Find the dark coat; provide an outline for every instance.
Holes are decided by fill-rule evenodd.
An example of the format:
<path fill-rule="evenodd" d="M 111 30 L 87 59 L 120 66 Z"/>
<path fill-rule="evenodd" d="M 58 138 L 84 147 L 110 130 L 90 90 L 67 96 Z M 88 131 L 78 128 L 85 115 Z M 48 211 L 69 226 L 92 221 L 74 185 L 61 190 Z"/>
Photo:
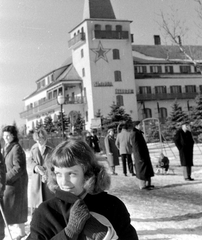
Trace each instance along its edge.
<path fill-rule="evenodd" d="M 94 136 L 90 135 L 85 137 L 87 138 L 85 139 L 87 143 L 91 148 L 93 151 L 94 149 L 94 145 L 93 140 L 94 142 L 93 137 Z"/>
<path fill-rule="evenodd" d="M 108 161 L 110 166 L 115 166 L 119 165 L 119 153 L 118 149 L 115 144 L 115 140 L 116 141 L 114 137 L 108 134 L 105 138 L 104 140 L 106 152 L 107 158 Z"/>
<path fill-rule="evenodd" d="M 31 207 L 36 208 L 42 202 L 52 197 L 53 196 L 46 184 L 42 182 L 42 178 L 40 174 L 36 173 L 34 170 L 37 165 L 43 166 L 46 170 L 46 164 L 48 164 L 48 161 L 52 152 L 52 146 L 47 142 L 45 146 L 45 149 L 42 155 L 40 151 L 37 143 L 35 143 L 32 147 L 30 152 L 30 156 L 28 162 L 29 162 L 29 166 L 32 172 L 30 188 L 30 199 Z"/>
<path fill-rule="evenodd" d="M 5 188 L 6 171 L 6 169 L 4 159 L 2 154 L 1 153 L 0 151 L 0 196 L 2 196 Z"/>
<path fill-rule="evenodd" d="M 131 132 L 132 146 L 133 152 L 135 160 L 136 177 L 139 179 L 147 181 L 150 177 L 154 176 L 154 173 L 150 157 L 149 152 L 147 145 L 143 136 L 143 132 L 135 128 L 134 129 L 132 133 Z"/>
<path fill-rule="evenodd" d="M 6 169 L 6 188 L 4 194 L 4 211 L 8 224 L 12 224 L 23 223 L 27 221 L 28 209 L 28 199 L 27 192 L 28 180 L 28 176 L 26 166 L 26 157 L 24 152 L 21 146 L 17 142 L 13 142 L 7 147 L 3 154 L 5 159 Z"/>
<path fill-rule="evenodd" d="M 179 151 L 180 160 L 181 164 L 181 166 L 193 166 L 193 153 L 194 141 L 191 132 L 189 131 L 184 132 L 181 128 L 175 133 L 174 140 L 175 144 Z"/>
<path fill-rule="evenodd" d="M 26 240 L 43 240 L 64 240 L 68 239 L 65 233 L 64 228 L 68 225 L 69 213 L 71 207 L 76 200 L 74 200 L 69 197 L 67 192 L 60 191 L 60 192 L 56 194 L 56 197 L 47 201 L 42 203 L 39 208 L 35 210 L 31 223 L 30 228 L 30 234 Z M 84 201 L 90 211 L 102 215 L 109 220 L 115 230 L 119 240 L 138 240 L 136 231 L 130 222 L 130 216 L 124 204 L 121 200 L 116 197 L 106 193 L 107 192 L 103 192 L 98 194 L 93 195 L 87 194 L 84 199 Z M 77 239 L 87 239 L 85 237 L 81 238 L 82 232 Z"/>
<path fill-rule="evenodd" d="M 95 135 L 92 135 L 93 139 L 93 146 L 94 152 L 95 152 L 99 153 L 100 151 L 99 143 L 99 139 L 98 139 L 97 135 L 93 134 Z"/>

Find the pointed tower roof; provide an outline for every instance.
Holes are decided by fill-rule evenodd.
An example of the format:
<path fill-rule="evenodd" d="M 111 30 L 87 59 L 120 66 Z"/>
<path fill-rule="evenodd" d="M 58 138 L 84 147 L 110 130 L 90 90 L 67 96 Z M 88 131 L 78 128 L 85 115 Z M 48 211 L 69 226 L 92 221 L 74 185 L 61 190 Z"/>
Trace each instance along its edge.
<path fill-rule="evenodd" d="M 116 19 L 113 8 L 111 4 L 110 0 L 85 0 L 83 16 L 83 20 L 88 19 L 96 18 L 101 19 Z"/>

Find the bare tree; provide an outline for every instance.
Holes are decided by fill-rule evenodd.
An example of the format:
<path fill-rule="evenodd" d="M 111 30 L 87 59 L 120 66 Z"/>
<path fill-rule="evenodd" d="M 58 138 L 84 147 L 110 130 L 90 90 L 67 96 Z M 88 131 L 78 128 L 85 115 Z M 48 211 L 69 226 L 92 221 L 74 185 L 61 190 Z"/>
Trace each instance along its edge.
<path fill-rule="evenodd" d="M 163 33 L 165 37 L 165 39 L 169 38 L 169 39 L 174 45 L 178 46 L 179 51 L 183 54 L 184 57 L 183 62 L 189 63 L 195 66 L 200 72 L 202 75 L 202 66 L 199 64 L 202 62 L 202 55 L 200 54 L 201 56 L 197 56 L 197 55 L 196 51 L 193 51 L 193 46 L 187 46 L 183 45 L 182 40 L 183 39 L 185 38 L 189 31 L 188 27 L 186 27 L 186 21 L 183 19 L 179 19 L 178 16 L 178 9 L 175 9 L 171 8 L 170 14 L 165 14 L 165 13 L 161 11 L 159 15 L 161 19 L 158 23 L 159 26 L 162 31 L 163 29 Z M 202 1 L 200 0 L 195 0 L 199 5 L 199 7 L 197 11 L 198 17 L 202 19 Z M 168 49 L 167 51 L 167 58 L 166 60 L 170 61 L 170 54 Z M 202 30 L 202 26 L 201 24 L 201 28 Z"/>

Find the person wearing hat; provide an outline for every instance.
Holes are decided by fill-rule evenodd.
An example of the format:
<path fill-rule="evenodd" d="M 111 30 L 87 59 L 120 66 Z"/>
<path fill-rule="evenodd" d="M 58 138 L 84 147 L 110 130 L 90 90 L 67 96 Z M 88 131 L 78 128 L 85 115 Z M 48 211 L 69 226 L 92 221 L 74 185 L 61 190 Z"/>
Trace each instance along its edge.
<path fill-rule="evenodd" d="M 111 169 L 111 174 L 113 175 L 117 175 L 117 173 L 115 171 L 115 166 L 119 165 L 119 154 L 118 149 L 115 144 L 116 139 L 114 137 L 114 131 L 111 127 L 109 130 L 108 128 L 108 133 L 105 138 L 104 140 L 105 146 L 107 157 L 108 162 L 109 166 Z"/>
<path fill-rule="evenodd" d="M 134 127 L 131 139 L 132 139 L 132 148 L 135 160 L 136 177 L 137 177 L 139 185 L 140 190 L 150 190 L 154 188 L 154 187 L 151 183 L 151 179 L 154 175 L 154 173 L 150 157 L 148 148 L 145 140 L 143 136 L 143 132 L 141 130 L 141 122 L 139 121 L 135 121 L 134 123 Z"/>
<path fill-rule="evenodd" d="M 182 167 L 183 167 L 183 175 L 185 180 L 188 181 L 192 181 L 195 179 L 191 178 L 191 172 L 193 164 L 193 152 L 194 142 L 190 129 L 189 122 L 187 121 L 183 121 L 181 124 L 181 126 L 177 131 L 174 137 L 174 140 L 175 144 L 179 151 L 180 162 Z"/>

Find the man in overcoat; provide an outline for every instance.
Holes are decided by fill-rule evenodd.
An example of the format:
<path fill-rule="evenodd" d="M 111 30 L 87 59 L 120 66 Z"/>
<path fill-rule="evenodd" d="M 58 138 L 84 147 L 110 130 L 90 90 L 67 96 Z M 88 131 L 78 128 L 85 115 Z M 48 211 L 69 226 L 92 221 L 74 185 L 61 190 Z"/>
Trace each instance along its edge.
<path fill-rule="evenodd" d="M 118 133 L 115 144 L 116 146 L 119 150 L 121 156 L 123 167 L 123 172 L 125 176 L 127 176 L 126 159 L 128 163 L 128 169 L 132 176 L 135 176 L 133 168 L 133 164 L 131 155 L 132 151 L 131 135 L 130 132 L 127 131 L 127 125 L 125 124 L 123 124 L 122 129 L 120 133 Z"/>
<path fill-rule="evenodd" d="M 132 139 L 132 147 L 135 160 L 136 177 L 138 178 L 139 186 L 140 189 L 149 190 L 153 189 L 154 187 L 151 183 L 151 177 L 153 177 L 154 173 L 150 157 L 148 148 L 145 140 L 143 136 L 143 132 L 141 130 L 141 122 L 139 121 L 135 121 L 134 123 L 134 127 L 131 139 Z"/>
<path fill-rule="evenodd" d="M 188 121 L 184 121 L 181 125 L 181 128 L 177 130 L 176 135 L 175 133 L 174 140 L 175 144 L 179 151 L 180 162 L 182 167 L 183 167 L 183 175 L 185 180 L 188 181 L 192 181 L 195 179 L 191 178 L 191 172 L 193 164 L 193 153 L 194 141 L 190 130 L 190 126 Z"/>

